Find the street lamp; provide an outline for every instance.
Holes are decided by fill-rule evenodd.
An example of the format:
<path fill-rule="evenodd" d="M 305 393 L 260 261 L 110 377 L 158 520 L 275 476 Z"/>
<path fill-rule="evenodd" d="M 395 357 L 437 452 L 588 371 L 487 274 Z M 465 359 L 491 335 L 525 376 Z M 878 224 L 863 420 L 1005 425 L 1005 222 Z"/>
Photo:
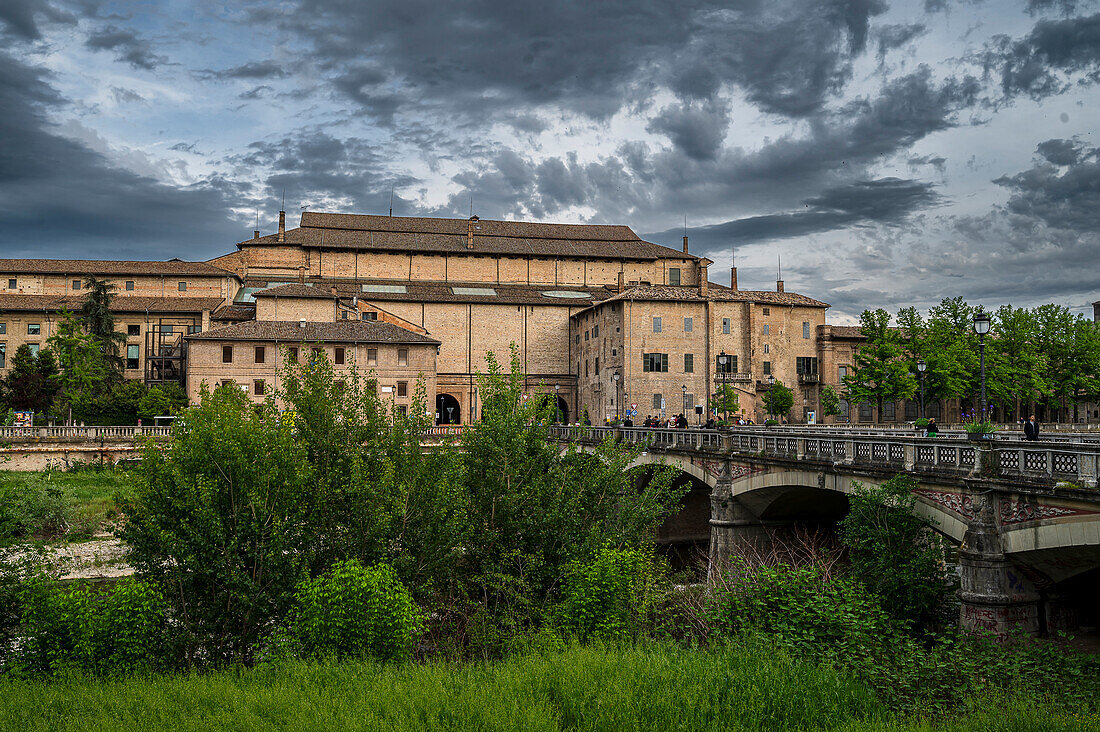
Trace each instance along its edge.
<path fill-rule="evenodd" d="M 974 315 L 973 320 L 974 332 L 979 336 L 980 354 L 981 384 L 981 394 L 982 422 L 987 419 L 986 379 L 985 374 L 984 345 L 984 337 L 990 331 L 991 321 L 990 316 L 979 308 L 978 312 Z"/>
<path fill-rule="evenodd" d="M 616 410 L 616 418 L 620 420 L 621 414 L 621 401 L 618 390 L 619 386 L 620 374 L 616 371 L 612 376 L 613 383 L 615 388 Z"/>
<path fill-rule="evenodd" d="M 925 416 L 924 386 L 925 374 L 927 368 L 927 363 L 922 359 L 918 359 L 916 366 L 919 375 L 920 383 L 920 416 L 923 420 Z"/>
<path fill-rule="evenodd" d="M 555 404 L 556 420 L 559 424 L 561 422 L 560 395 L 560 384 L 555 384 L 554 388 L 555 390 Z"/>
<path fill-rule="evenodd" d="M 686 415 L 688 410 L 687 406 L 686 391 L 686 385 L 682 385 L 682 414 Z"/>

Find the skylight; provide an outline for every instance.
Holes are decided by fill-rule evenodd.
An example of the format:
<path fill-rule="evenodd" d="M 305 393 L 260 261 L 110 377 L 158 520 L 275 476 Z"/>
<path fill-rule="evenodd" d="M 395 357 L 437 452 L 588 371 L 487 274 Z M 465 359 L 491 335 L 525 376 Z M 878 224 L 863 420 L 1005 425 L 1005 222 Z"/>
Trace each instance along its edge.
<path fill-rule="evenodd" d="M 590 293 L 578 291 L 560 290 L 555 290 L 551 291 L 545 291 L 541 293 L 545 297 L 569 299 L 587 299 L 592 297 Z"/>
<path fill-rule="evenodd" d="M 466 287 L 452 287 L 451 290 L 454 295 L 481 296 L 496 296 L 497 292 L 492 288 Z"/>
<path fill-rule="evenodd" d="M 407 294 L 407 289 L 405 285 L 370 284 L 362 284 L 361 291 L 365 293 Z"/>

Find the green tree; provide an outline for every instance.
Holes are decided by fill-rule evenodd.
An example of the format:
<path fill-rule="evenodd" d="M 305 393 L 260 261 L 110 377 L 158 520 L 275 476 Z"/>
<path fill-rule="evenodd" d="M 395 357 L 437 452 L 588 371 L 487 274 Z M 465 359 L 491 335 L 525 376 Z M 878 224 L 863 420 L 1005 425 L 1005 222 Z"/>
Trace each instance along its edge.
<path fill-rule="evenodd" d="M 716 411 L 723 414 L 728 418 L 729 413 L 736 413 L 740 410 L 739 401 L 739 397 L 736 391 L 732 385 L 725 383 L 719 386 L 713 398 L 713 406 Z"/>
<path fill-rule="evenodd" d="M 763 399 L 764 405 L 768 415 L 788 417 L 794 402 L 794 398 L 792 390 L 777 379 L 768 389 L 765 393 Z"/>
<path fill-rule="evenodd" d="M 55 377 L 61 388 L 58 398 L 62 407 L 68 409 L 68 419 L 71 424 L 74 418 L 84 419 L 93 412 L 96 401 L 102 391 L 109 369 L 96 338 L 85 331 L 82 322 L 67 310 L 63 309 L 56 331 L 48 340 L 50 347 L 57 355 L 61 372 Z"/>
<path fill-rule="evenodd" d="M 155 417 L 175 415 L 189 403 L 186 394 L 178 384 L 171 383 L 151 387 L 141 398 L 136 411 L 136 415 L 146 420 L 151 420 Z"/>
<path fill-rule="evenodd" d="M 883 402 L 911 398 L 917 388 L 917 381 L 910 372 L 908 363 L 905 359 L 901 335 L 897 329 L 890 327 L 890 316 L 887 311 L 880 309 L 873 311 L 864 311 L 861 315 L 861 333 L 867 339 L 855 354 L 853 371 L 843 379 L 850 403 L 873 401 L 876 405 L 881 416 Z"/>
<path fill-rule="evenodd" d="M 58 393 L 59 387 L 56 377 L 58 373 L 56 357 L 47 349 L 43 350 L 35 357 L 27 344 L 22 344 L 16 351 L 12 359 L 10 371 L 1 383 L 4 400 L 9 408 L 19 411 L 33 411 L 37 416 L 46 414 Z"/>
<path fill-rule="evenodd" d="M 822 417 L 837 416 L 841 414 L 839 395 L 831 385 L 826 384 L 821 388 L 820 403 Z"/>
<path fill-rule="evenodd" d="M 1050 392 L 1048 377 L 1047 355 L 1039 349 L 1039 326 L 1034 314 L 1031 310 L 1004 305 L 993 314 L 992 337 L 987 339 L 987 378 L 990 401 L 1012 410 L 1018 419 L 1027 412 L 1030 402 Z"/>
<path fill-rule="evenodd" d="M 115 318 L 110 308 L 115 296 L 116 286 L 104 280 L 99 280 L 89 275 L 82 284 L 87 292 L 81 306 L 81 315 L 86 329 L 95 339 L 107 363 L 110 367 L 113 376 L 121 377 L 124 362 L 120 354 L 120 347 L 126 343 L 126 335 L 115 330 Z"/>
<path fill-rule="evenodd" d="M 138 576 L 159 588 L 170 605 L 171 615 L 180 632 L 185 661 L 190 665 L 251 662 L 258 643 L 286 616 L 294 601 L 294 589 L 307 575 L 308 551 L 318 538 L 312 521 L 319 503 L 305 449 L 270 401 L 257 405 L 234 387 L 221 387 L 212 392 L 203 387 L 199 405 L 182 413 L 173 426 L 173 440 L 146 444 L 133 495 L 122 504 L 128 518 L 120 534 L 131 548 L 130 561 Z"/>
<path fill-rule="evenodd" d="M 916 480 L 908 476 L 900 475 L 876 487 L 857 486 L 849 497 L 850 511 L 840 524 L 842 542 L 848 547 L 851 574 L 880 597 L 885 609 L 900 622 L 921 629 L 937 626 L 945 620 L 955 586 L 945 570 L 943 545 L 933 531 L 934 523 L 915 512 L 916 502 L 913 491 L 917 486 Z"/>

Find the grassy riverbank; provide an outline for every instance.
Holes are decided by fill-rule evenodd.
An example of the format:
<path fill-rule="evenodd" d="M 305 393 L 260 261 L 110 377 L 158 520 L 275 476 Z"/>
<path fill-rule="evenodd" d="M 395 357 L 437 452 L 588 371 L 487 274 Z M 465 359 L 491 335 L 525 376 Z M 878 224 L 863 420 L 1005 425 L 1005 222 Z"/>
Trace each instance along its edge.
<path fill-rule="evenodd" d="M 129 471 L 118 470 L 86 470 L 67 472 L 53 470 L 30 472 L 0 470 L 0 541 L 20 540 L 82 540 L 111 527 L 118 517 L 117 497 L 129 490 L 131 479 Z"/>
<path fill-rule="evenodd" d="M 1043 702 L 1039 691 L 987 695 L 964 712 L 934 720 L 891 715 L 868 688 L 844 674 L 805 663 L 767 647 L 751 644 L 706 651 L 659 645 L 629 648 L 574 647 L 559 651 L 519 655 L 491 665 L 410 664 L 389 667 L 365 663 L 292 663 L 249 670 L 113 681 L 76 678 L 45 683 L 9 681 L 0 683 L 0 729 L 43 730 L 309 730 L 682 730 L 1093 730 L 1100 721 L 1093 712 Z"/>

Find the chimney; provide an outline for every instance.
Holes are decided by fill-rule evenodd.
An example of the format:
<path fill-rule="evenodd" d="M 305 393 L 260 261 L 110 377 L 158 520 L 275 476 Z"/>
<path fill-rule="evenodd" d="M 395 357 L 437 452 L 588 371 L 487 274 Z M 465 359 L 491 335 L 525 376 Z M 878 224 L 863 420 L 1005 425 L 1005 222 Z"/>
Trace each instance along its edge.
<path fill-rule="evenodd" d="M 700 273 L 699 294 L 703 297 L 707 297 L 708 295 L 709 288 L 707 264 L 701 263 L 699 269 Z"/>
<path fill-rule="evenodd" d="M 782 279 L 778 279 L 780 280 L 777 280 L 777 292 L 782 293 L 784 292 L 784 282 Z"/>
<path fill-rule="evenodd" d="M 254 230 L 253 235 L 254 233 L 253 239 L 258 239 L 260 236 L 260 231 L 258 230 Z"/>
<path fill-rule="evenodd" d="M 781 261 L 781 255 L 778 259 L 777 282 L 777 289 L 776 291 L 780 293 L 784 292 L 784 283 L 782 278 Z"/>
<path fill-rule="evenodd" d="M 285 211 L 280 210 L 279 213 L 279 222 L 277 242 L 281 243 L 285 242 Z"/>
<path fill-rule="evenodd" d="M 300 284 L 304 284 L 305 274 L 305 268 L 300 266 L 298 269 L 298 280 Z"/>
<path fill-rule="evenodd" d="M 624 272 L 619 270 L 617 277 L 617 292 L 621 293 L 625 290 L 624 281 Z"/>
<path fill-rule="evenodd" d="M 308 322 L 304 319 L 300 319 L 302 320 L 299 320 L 299 328 L 305 328 L 306 326 L 306 322 Z"/>
<path fill-rule="evenodd" d="M 479 217 L 475 215 L 468 220 L 468 228 L 467 249 L 473 249 L 474 229 L 475 222 L 479 221 Z"/>
<path fill-rule="evenodd" d="M 683 254 L 689 254 L 688 236 L 685 234 L 683 237 Z"/>
<path fill-rule="evenodd" d="M 733 266 L 731 269 L 731 289 L 736 292 L 738 288 L 737 279 L 737 267 Z"/>

